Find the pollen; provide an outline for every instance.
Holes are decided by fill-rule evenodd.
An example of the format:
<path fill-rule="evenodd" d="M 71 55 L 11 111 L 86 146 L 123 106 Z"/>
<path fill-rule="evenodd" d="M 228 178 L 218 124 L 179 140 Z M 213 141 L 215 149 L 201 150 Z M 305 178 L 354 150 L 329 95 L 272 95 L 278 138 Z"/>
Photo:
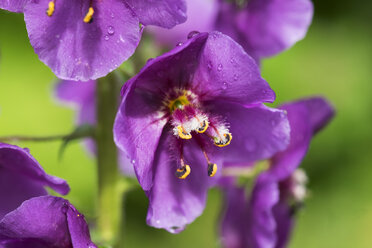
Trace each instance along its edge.
<path fill-rule="evenodd" d="M 89 8 L 87 14 L 85 16 L 83 21 L 86 23 L 90 23 L 92 21 L 93 13 L 94 15 L 94 10 L 92 6 L 90 7 Z"/>
<path fill-rule="evenodd" d="M 215 175 L 217 171 L 217 165 L 214 163 L 208 163 L 208 176 L 211 177 L 215 176 Z"/>
<path fill-rule="evenodd" d="M 190 173 L 191 171 L 191 169 L 189 165 L 185 165 L 181 168 L 177 169 L 176 173 L 175 173 L 178 178 L 181 179 L 186 179 Z"/>
<path fill-rule="evenodd" d="M 46 10 L 46 14 L 50 17 L 52 16 L 55 10 L 55 1 L 50 1 L 48 4 L 48 9 Z"/>
<path fill-rule="evenodd" d="M 198 128 L 197 132 L 199 133 L 203 133 L 208 129 L 209 125 L 209 124 L 208 120 L 203 120 L 200 127 Z"/>
<path fill-rule="evenodd" d="M 191 139 L 192 137 L 192 136 L 189 132 L 188 134 L 180 124 L 178 127 L 177 125 L 177 132 L 179 137 L 183 139 Z"/>
<path fill-rule="evenodd" d="M 224 147 L 230 144 L 232 139 L 232 135 L 231 133 L 227 133 L 223 135 L 225 137 L 222 139 L 215 137 L 214 142 L 215 145 L 219 147 Z"/>

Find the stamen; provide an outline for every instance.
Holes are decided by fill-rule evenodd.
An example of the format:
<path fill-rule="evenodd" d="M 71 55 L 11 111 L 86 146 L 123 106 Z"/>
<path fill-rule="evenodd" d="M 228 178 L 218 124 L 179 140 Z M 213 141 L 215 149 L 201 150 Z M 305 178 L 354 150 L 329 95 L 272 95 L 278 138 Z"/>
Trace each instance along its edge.
<path fill-rule="evenodd" d="M 90 23 L 92 21 L 93 13 L 94 15 L 94 10 L 92 6 L 93 5 L 91 5 L 88 10 L 87 14 L 85 16 L 83 21 L 86 23 Z"/>
<path fill-rule="evenodd" d="M 178 136 L 183 139 L 191 139 L 192 137 L 192 136 L 189 132 L 188 134 L 180 124 L 178 127 L 177 125 L 177 128 Z"/>
<path fill-rule="evenodd" d="M 217 165 L 213 163 L 209 163 L 208 166 L 208 176 L 212 177 L 216 174 L 217 170 Z"/>
<path fill-rule="evenodd" d="M 46 10 L 46 14 L 50 17 L 52 16 L 55 10 L 55 0 L 51 1 L 48 3 L 48 9 Z"/>
<path fill-rule="evenodd" d="M 230 144 L 232 139 L 232 134 L 230 133 L 225 133 L 227 134 L 223 134 L 224 139 L 218 138 L 219 137 L 214 137 L 214 144 L 219 147 L 224 147 Z"/>
<path fill-rule="evenodd" d="M 199 133 L 203 133 L 207 130 L 209 126 L 209 122 L 207 120 L 203 120 L 201 123 L 201 125 L 198 129 L 197 132 Z"/>
<path fill-rule="evenodd" d="M 180 179 L 186 179 L 190 173 L 191 171 L 191 169 L 189 165 L 186 165 L 182 166 L 183 167 L 177 169 L 175 175 Z"/>
<path fill-rule="evenodd" d="M 208 174 L 208 176 L 212 177 L 216 174 L 217 170 L 217 165 L 215 163 L 211 163 L 207 154 L 205 150 L 202 148 L 203 155 L 204 155 L 207 161 L 208 166 L 207 170 Z"/>

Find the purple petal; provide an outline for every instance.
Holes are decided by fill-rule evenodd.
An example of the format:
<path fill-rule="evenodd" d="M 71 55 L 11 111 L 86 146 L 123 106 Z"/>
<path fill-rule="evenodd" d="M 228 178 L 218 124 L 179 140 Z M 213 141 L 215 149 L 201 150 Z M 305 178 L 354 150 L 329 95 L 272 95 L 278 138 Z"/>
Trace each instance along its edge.
<path fill-rule="evenodd" d="M 148 224 L 157 228 L 163 228 L 173 233 L 177 233 L 183 230 L 185 226 L 193 221 L 201 214 L 205 207 L 207 191 L 214 179 L 208 177 L 207 170 L 207 162 L 203 163 L 205 160 L 201 151 L 197 148 L 197 144 L 192 142 L 186 143 L 184 150 L 184 155 L 185 161 L 191 168 L 191 172 L 189 176 L 183 180 L 176 177 L 175 174 L 179 161 L 172 156 L 170 147 L 172 136 L 168 135 L 163 135 L 153 164 L 154 172 L 153 187 L 146 192 L 149 199 L 149 208 L 147 218 Z"/>
<path fill-rule="evenodd" d="M 242 248 L 247 246 L 248 224 L 247 226 L 248 216 L 248 200 L 244 189 L 236 187 L 231 187 L 226 189 L 225 196 L 225 204 L 226 204 L 221 225 L 220 236 L 221 234 L 221 240 L 223 247 L 228 248 Z"/>
<path fill-rule="evenodd" d="M 94 10 L 95 10 L 92 23 L 85 23 L 83 20 L 89 8 L 89 1 L 76 1 L 62 0 L 56 1 L 55 12 L 50 18 L 45 13 L 49 0 L 41 0 L 39 1 L 29 1 L 25 8 L 24 12 L 26 25 L 31 43 L 39 57 L 59 78 L 66 79 L 86 81 L 90 79 L 95 79 L 104 76 L 113 70 L 132 55 L 139 42 L 141 33 L 138 20 L 136 16 L 126 4 L 119 0 L 92 1 Z"/>
<path fill-rule="evenodd" d="M 123 98 L 116 117 L 114 125 L 114 139 L 117 146 L 124 154 L 130 158 L 135 170 L 139 182 L 144 190 L 149 190 L 152 186 L 152 165 L 162 131 L 166 121 L 159 118 L 157 112 L 152 105 L 147 102 L 145 98 L 141 97 L 135 90 L 131 90 Z"/>
<path fill-rule="evenodd" d="M 47 186 L 62 194 L 67 194 L 69 191 L 69 187 L 66 181 L 56 177 L 48 175 L 45 172 L 39 164 L 31 155 L 27 150 L 11 145 L 0 143 L 0 201 L 2 202 L 0 210 L 0 218 L 7 213 L 20 205 L 23 201 L 35 196 L 38 196 L 48 194 L 43 187 Z"/>
<path fill-rule="evenodd" d="M 325 99 L 319 97 L 315 97 L 286 104 L 281 107 L 284 111 L 286 109 L 291 129 L 290 137 L 291 137 L 290 143 L 287 149 L 275 155 L 272 159 L 272 166 L 270 171 L 278 177 L 278 180 L 283 180 L 292 174 L 297 167 L 299 166 L 306 154 L 311 140 L 314 133 L 324 126 L 330 121 L 334 114 L 333 108 L 331 106 Z"/>
<path fill-rule="evenodd" d="M 161 97 L 165 96 L 167 90 L 174 88 L 188 88 L 190 84 L 191 78 L 197 67 L 199 62 L 197 58 L 198 58 L 208 37 L 208 33 L 202 33 L 186 41 L 182 46 L 178 46 L 166 53 L 154 59 L 150 59 L 138 74 L 124 85 L 122 92 L 124 94 L 125 89 L 129 89 L 133 84 L 138 95 L 142 94 L 144 97 L 151 98 L 152 104 L 160 104 L 162 101 Z"/>
<path fill-rule="evenodd" d="M 225 165 L 239 166 L 248 164 L 251 162 L 269 158 L 276 153 L 283 150 L 288 146 L 290 130 L 288 120 L 284 111 L 277 109 L 269 108 L 263 105 L 255 106 L 257 107 L 246 108 L 239 105 L 222 102 L 213 102 L 214 109 L 211 113 L 217 113 L 226 118 L 226 122 L 230 124 L 230 131 L 232 134 L 232 139 L 231 144 L 220 150 L 219 156 L 223 156 Z"/>
<path fill-rule="evenodd" d="M 171 28 L 178 24 L 182 23 L 186 21 L 186 4 L 184 0 L 155 0 L 157 1 L 149 0 L 125 0 L 133 9 L 139 18 L 140 22 L 144 25 L 154 25 L 166 28 Z"/>
<path fill-rule="evenodd" d="M 217 29 L 238 40 L 250 55 L 257 58 L 272 56 L 284 50 L 289 48 L 304 37 L 311 22 L 313 14 L 313 6 L 311 0 L 251 0 L 245 9 L 240 10 L 231 4 L 225 3 L 221 3 L 221 10 L 217 24 Z"/>
<path fill-rule="evenodd" d="M 191 31 L 208 32 L 213 30 L 213 27 L 218 8 L 218 2 L 214 0 L 186 0 L 187 6 L 187 20 L 186 22 L 176 26 L 169 30 L 164 28 L 153 26 L 146 28 L 156 39 L 159 43 L 170 46 L 175 46 L 177 43 L 185 40 L 187 36 Z"/>
<path fill-rule="evenodd" d="M 279 203 L 274 206 L 273 211 L 275 219 L 275 220 L 277 224 L 276 232 L 277 240 L 275 248 L 283 248 L 287 247 L 287 244 L 289 240 L 293 227 L 294 223 L 293 215 L 291 214 L 291 210 L 287 202 L 280 201 Z"/>
<path fill-rule="evenodd" d="M 68 201 L 58 197 L 50 196 L 43 196 L 33 198 L 24 202 L 20 207 L 6 215 L 0 222 L 0 242 L 4 240 L 8 242 L 11 241 L 24 245 L 21 247 L 30 247 L 30 241 L 33 244 L 44 244 L 40 247 L 68 248 L 66 247 L 97 247 L 90 241 L 89 231 L 83 215 L 80 214 Z"/>
<path fill-rule="evenodd" d="M 247 105 L 264 102 L 273 102 L 275 99 L 275 94 L 266 81 L 261 78 L 259 68 L 253 59 L 244 51 L 242 47 L 229 37 L 218 32 L 211 32 L 200 57 L 200 63 L 193 79 L 194 89 L 201 95 L 205 95 L 204 100 L 209 100 L 214 98 L 227 101 L 235 102 Z"/>
<path fill-rule="evenodd" d="M 324 126 L 328 124 L 330 120 L 334 117 L 335 113 L 335 111 L 333 107 L 325 98 L 319 97 L 315 97 L 306 99 L 303 100 L 298 102 L 298 104 L 304 104 L 306 107 L 309 113 L 310 123 L 314 134 L 321 130 Z"/>
<path fill-rule="evenodd" d="M 4 9 L 13 12 L 23 12 L 23 9 L 28 0 L 0 0 L 0 9 Z"/>
<path fill-rule="evenodd" d="M 267 174 L 263 174 L 258 177 L 255 187 L 252 192 L 249 205 L 248 224 L 249 228 L 248 243 L 248 247 L 262 248 L 271 247 L 275 247 L 276 241 L 276 231 L 277 225 L 272 210 L 275 205 L 279 200 L 279 191 L 278 184 L 271 178 Z"/>

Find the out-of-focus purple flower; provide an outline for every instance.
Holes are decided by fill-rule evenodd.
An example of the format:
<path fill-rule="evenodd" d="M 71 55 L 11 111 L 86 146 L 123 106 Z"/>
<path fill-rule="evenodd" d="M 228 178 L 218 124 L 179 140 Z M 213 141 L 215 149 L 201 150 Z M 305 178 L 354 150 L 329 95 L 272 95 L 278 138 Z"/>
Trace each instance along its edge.
<path fill-rule="evenodd" d="M 237 187 L 230 180 L 228 184 L 223 185 L 226 192 L 227 206 L 223 220 L 221 230 L 222 242 L 225 247 L 232 248 L 248 247 L 263 248 L 282 248 L 286 247 L 293 225 L 293 219 L 296 208 L 301 205 L 306 195 L 306 190 L 305 186 L 307 179 L 303 171 L 297 169 L 307 152 L 312 136 L 329 122 L 334 114 L 333 108 L 323 98 L 317 97 L 299 101 L 283 105 L 281 108 L 287 112 L 288 117 L 291 129 L 290 136 L 290 143 L 287 149 L 274 155 L 270 161 L 270 168 L 259 176 L 249 197 L 243 188 Z"/>
<path fill-rule="evenodd" d="M 47 186 L 62 194 L 67 194 L 69 191 L 69 187 L 66 181 L 56 177 L 46 174 L 45 172 L 39 164 L 31 155 L 27 149 L 23 149 L 17 146 L 3 143 L 0 143 L 0 219 L 9 212 L 15 209 L 24 201 L 32 197 L 46 195 L 47 191 L 43 188 Z"/>
<path fill-rule="evenodd" d="M 218 0 L 201 1 L 195 0 L 187 0 L 188 8 L 188 18 L 185 23 L 169 31 L 159 28 L 153 28 L 149 30 L 155 35 L 157 40 L 168 45 L 174 45 L 185 37 L 193 30 L 204 31 L 218 30 L 228 35 L 244 47 L 247 52 L 253 57 L 258 60 L 263 57 L 269 57 L 291 47 L 305 36 L 312 19 L 313 13 L 313 6 L 311 0 L 265 0 L 235 1 L 241 3 L 235 3 L 234 1 Z"/>
<path fill-rule="evenodd" d="M 146 25 L 155 25 L 170 28 L 186 20 L 186 6 L 183 0 L 107 0 L 103 1 L 87 0 L 42 0 L 38 1 L 16 0 L 0 0 L 0 8 L 16 12 L 23 12 L 30 41 L 41 61 L 51 68 L 57 77 L 64 79 L 86 81 L 104 76 L 116 68 L 133 54 L 139 42 L 142 31 L 140 24 Z"/>
<path fill-rule="evenodd" d="M 88 227 L 83 215 L 76 210 L 73 205 L 66 200 L 58 197 L 50 196 L 35 197 L 23 202 L 21 206 L 9 213 L 0 220 L 0 247 L 3 248 L 96 248 L 97 246 L 91 241 Z"/>
<path fill-rule="evenodd" d="M 79 82 L 63 80 L 57 84 L 56 89 L 56 97 L 63 102 L 71 105 L 76 109 L 77 113 L 77 124 L 80 125 L 85 124 L 96 125 L 96 81 L 93 80 L 85 82 Z M 118 157 L 121 171 L 126 175 L 130 176 L 134 176 L 134 171 L 133 166 L 128 158 L 119 150 L 119 155 Z M 86 143 L 88 149 L 92 154 L 96 154 L 96 146 L 93 138 L 89 138 Z"/>
<path fill-rule="evenodd" d="M 183 44 L 163 55 L 149 61 L 139 73 L 125 84 L 122 90 L 123 98 L 114 125 L 114 138 L 117 146 L 127 154 L 134 162 L 134 168 L 138 179 L 149 199 L 149 207 L 147 221 L 149 225 L 159 228 L 164 228 L 171 232 L 179 232 L 203 212 L 208 188 L 215 182 L 210 177 L 216 175 L 217 167 L 233 163 L 244 164 L 269 157 L 281 150 L 285 149 L 289 141 L 289 127 L 285 111 L 267 108 L 261 103 L 274 101 L 275 95 L 265 80 L 261 78 L 259 70 L 254 60 L 232 39 L 218 32 L 196 34 Z"/>
<path fill-rule="evenodd" d="M 242 45 L 249 54 L 257 59 L 272 56 L 292 46 L 298 41 L 304 38 L 311 23 L 313 12 L 313 6 L 311 0 L 254 0 L 248 1 L 241 6 L 220 0 L 220 13 L 218 14 L 216 28 L 218 30 L 229 35 Z"/>
<path fill-rule="evenodd" d="M 183 41 L 190 32 L 196 30 L 200 32 L 204 32 L 213 31 L 218 11 L 219 3 L 215 0 L 186 0 L 187 8 L 187 18 L 186 22 L 176 26 L 170 30 L 159 27 L 153 26 L 148 28 L 147 31 L 148 31 L 155 36 L 157 41 L 161 44 L 168 45 L 173 47 L 179 42 Z"/>

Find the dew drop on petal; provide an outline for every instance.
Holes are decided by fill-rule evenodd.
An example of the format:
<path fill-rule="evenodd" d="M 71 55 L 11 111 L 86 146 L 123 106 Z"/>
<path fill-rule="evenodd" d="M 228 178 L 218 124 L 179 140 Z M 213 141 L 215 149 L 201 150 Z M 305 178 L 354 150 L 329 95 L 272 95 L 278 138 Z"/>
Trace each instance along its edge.
<path fill-rule="evenodd" d="M 233 77 L 235 81 L 237 81 L 239 77 L 238 77 L 237 73 L 236 75 L 235 73 Z"/>
<path fill-rule="evenodd" d="M 110 14 L 111 18 L 114 18 L 115 16 L 113 12 Z"/>
<path fill-rule="evenodd" d="M 212 67 L 212 62 L 210 61 L 209 60 L 207 66 L 209 70 L 212 70 L 213 66 Z"/>
<path fill-rule="evenodd" d="M 134 165 L 136 162 L 134 159 L 130 161 L 132 162 L 131 163 Z"/>
<path fill-rule="evenodd" d="M 200 33 L 199 31 L 192 31 L 187 35 L 187 39 L 190 39 L 194 37 Z"/>
<path fill-rule="evenodd" d="M 115 30 L 113 26 L 109 26 L 107 31 L 109 35 L 113 35 L 115 32 Z"/>
<path fill-rule="evenodd" d="M 223 69 L 223 65 L 222 64 L 218 64 L 217 69 L 219 71 L 221 71 Z"/>
<path fill-rule="evenodd" d="M 226 90 L 228 87 L 228 83 L 227 82 L 223 82 L 222 87 L 223 90 Z"/>
<path fill-rule="evenodd" d="M 182 46 L 183 44 L 183 42 L 179 42 L 175 45 L 178 46 Z"/>
<path fill-rule="evenodd" d="M 104 38 L 104 40 L 108 41 L 109 40 L 109 36 L 107 35 L 105 35 Z"/>

